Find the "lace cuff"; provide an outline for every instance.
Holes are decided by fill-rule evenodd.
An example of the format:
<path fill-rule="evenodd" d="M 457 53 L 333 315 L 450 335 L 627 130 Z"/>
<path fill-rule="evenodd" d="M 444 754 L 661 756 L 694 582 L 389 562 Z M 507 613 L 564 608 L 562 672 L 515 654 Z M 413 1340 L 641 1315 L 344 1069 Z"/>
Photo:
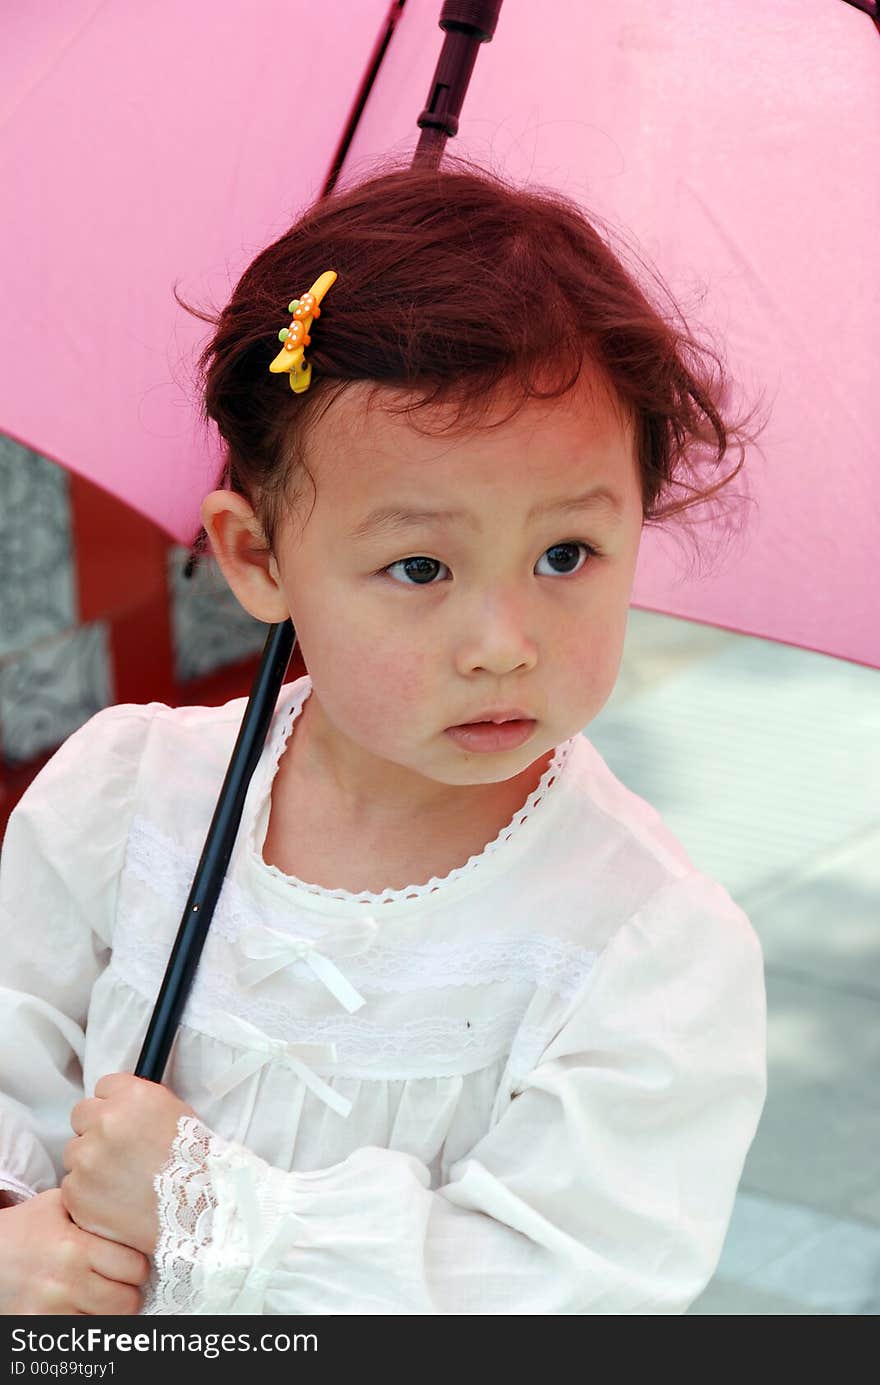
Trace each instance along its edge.
<path fill-rule="evenodd" d="M 243 1147 L 221 1139 L 194 1116 L 181 1115 L 169 1157 L 154 1179 L 158 1202 L 159 1234 L 141 1315 L 261 1314 L 269 1277 L 294 1235 L 290 1223 L 301 1221 L 284 1205 L 283 1182 L 286 1176 Z"/>
<path fill-rule="evenodd" d="M 142 1310 L 142 1315 L 187 1314 L 209 1311 L 205 1303 L 205 1271 L 209 1260 L 215 1261 L 214 1286 L 219 1293 L 221 1281 L 229 1281 L 232 1292 L 236 1290 L 246 1267 L 217 1264 L 216 1224 L 217 1196 L 211 1181 L 209 1158 L 216 1137 L 202 1122 L 191 1116 L 180 1117 L 168 1158 L 155 1177 L 153 1185 L 157 1195 L 159 1234 Z"/>

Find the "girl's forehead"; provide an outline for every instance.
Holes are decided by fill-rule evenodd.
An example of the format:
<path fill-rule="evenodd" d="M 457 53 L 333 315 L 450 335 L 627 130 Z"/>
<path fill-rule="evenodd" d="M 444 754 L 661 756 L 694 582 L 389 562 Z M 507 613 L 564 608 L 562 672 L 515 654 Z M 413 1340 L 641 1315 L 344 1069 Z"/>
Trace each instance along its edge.
<path fill-rule="evenodd" d="M 630 440 L 615 419 L 599 428 L 578 421 L 576 412 L 546 407 L 530 414 L 527 407 L 502 427 L 447 437 L 425 436 L 413 430 L 404 417 L 392 418 L 374 430 L 339 434 L 330 464 L 315 476 L 317 493 L 311 532 L 322 544 L 330 532 L 351 542 L 367 542 L 429 525 L 479 534 L 497 523 L 501 510 L 513 526 L 536 524 L 547 512 L 588 514 L 614 527 L 640 514 L 640 488 Z"/>
<path fill-rule="evenodd" d="M 369 401 L 360 382 L 342 393 L 312 435 L 312 451 L 322 478 L 348 491 L 403 479 L 430 486 L 455 481 L 510 477 L 519 462 L 538 483 L 543 479 L 552 484 L 560 474 L 608 465 L 614 470 L 632 467 L 634 432 L 630 419 L 595 381 L 591 380 L 558 399 L 513 401 L 510 394 L 493 399 L 474 421 L 460 415 L 457 404 L 434 405 L 407 413 L 405 407 L 418 397 L 399 390 L 382 392 Z"/>

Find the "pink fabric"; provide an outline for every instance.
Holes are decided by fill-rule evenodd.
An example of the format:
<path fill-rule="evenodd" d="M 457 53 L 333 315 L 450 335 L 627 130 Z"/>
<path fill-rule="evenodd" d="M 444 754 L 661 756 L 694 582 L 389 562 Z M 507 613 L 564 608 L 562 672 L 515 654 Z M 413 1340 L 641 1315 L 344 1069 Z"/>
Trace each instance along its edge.
<path fill-rule="evenodd" d="M 880 633 L 872 562 L 880 508 L 876 475 L 875 383 L 880 350 L 880 122 L 880 41 L 871 19 L 850 5 L 822 0 L 722 1 L 708 6 L 675 0 L 654 8 L 564 0 L 542 7 L 506 0 L 493 42 L 480 51 L 452 149 L 470 153 L 515 179 L 549 183 L 573 196 L 644 254 L 726 358 L 738 404 L 764 390 L 772 420 L 747 459 L 749 505 L 744 534 L 710 572 L 687 572 L 689 549 L 646 531 L 633 596 L 635 605 L 880 666 Z M 328 0 L 312 9 L 266 0 L 258 29 L 249 10 L 207 0 L 122 7 L 58 0 L 53 5 L 19 7 L 7 24 L 0 66 L 0 154 L 5 201 L 0 287 L 7 330 L 0 345 L 0 428 L 123 497 L 185 543 L 219 466 L 216 444 L 200 432 L 190 368 L 208 330 L 174 303 L 172 284 L 190 301 L 224 301 L 242 268 L 317 194 L 387 13 L 387 0 Z M 442 38 L 439 0 L 408 0 L 346 162 L 345 178 L 364 172 L 377 152 L 414 149 Z"/>
<path fill-rule="evenodd" d="M 97 0 L 51 0 L 6 13 L 0 54 L 0 177 L 5 212 L 0 220 L 0 289 L 5 329 L 0 340 L 0 429 L 122 498 L 181 542 L 188 542 L 220 464 L 219 445 L 199 423 L 193 364 L 211 329 L 177 306 L 172 287 L 194 306 L 222 307 L 245 266 L 319 193 L 387 11 L 388 0 L 329 1 L 313 7 L 268 0 L 254 10 L 228 0 L 151 0 L 151 4 L 102 4 Z M 284 325 L 286 303 L 279 303 L 279 327 Z"/>

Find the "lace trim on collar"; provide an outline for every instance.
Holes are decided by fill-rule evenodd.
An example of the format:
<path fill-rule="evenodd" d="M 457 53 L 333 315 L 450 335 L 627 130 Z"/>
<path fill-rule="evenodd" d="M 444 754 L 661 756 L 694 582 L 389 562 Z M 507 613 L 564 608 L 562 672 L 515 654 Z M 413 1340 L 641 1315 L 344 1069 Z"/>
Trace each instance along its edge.
<path fill-rule="evenodd" d="M 381 920 L 371 915 L 352 923 L 317 922 L 251 901 L 232 877 L 226 877 L 216 904 L 209 933 L 238 946 L 251 928 L 261 927 L 313 942 L 323 955 L 342 963 L 346 975 L 359 987 L 376 992 L 403 993 L 449 986 L 478 987 L 515 980 L 531 987 L 540 985 L 568 1000 L 579 991 L 596 958 L 596 950 L 547 931 L 545 922 L 502 924 L 477 936 L 458 940 L 404 936 L 385 937 Z M 184 850 L 157 826 L 138 813 L 132 821 L 124 868 L 170 905 L 178 918 L 182 912 L 198 862 L 197 854 Z M 126 893 L 122 894 L 113 954 L 134 964 L 155 947 L 160 974 L 169 943 L 161 936 L 145 935 Z M 294 969 L 299 983 L 318 984 L 305 962 L 290 955 L 285 964 Z M 154 982 L 150 971 L 147 987 Z"/>

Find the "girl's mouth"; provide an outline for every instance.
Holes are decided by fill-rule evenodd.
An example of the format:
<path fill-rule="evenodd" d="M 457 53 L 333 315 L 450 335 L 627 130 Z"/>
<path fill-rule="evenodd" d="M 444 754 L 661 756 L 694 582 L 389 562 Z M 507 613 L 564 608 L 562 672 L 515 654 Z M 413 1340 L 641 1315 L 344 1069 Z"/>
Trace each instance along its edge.
<path fill-rule="evenodd" d="M 533 719 L 518 719 L 496 724 L 492 722 L 479 722 L 447 728 L 444 733 L 463 749 L 478 752 L 502 751 L 517 748 L 531 738 L 537 725 L 537 721 Z"/>

